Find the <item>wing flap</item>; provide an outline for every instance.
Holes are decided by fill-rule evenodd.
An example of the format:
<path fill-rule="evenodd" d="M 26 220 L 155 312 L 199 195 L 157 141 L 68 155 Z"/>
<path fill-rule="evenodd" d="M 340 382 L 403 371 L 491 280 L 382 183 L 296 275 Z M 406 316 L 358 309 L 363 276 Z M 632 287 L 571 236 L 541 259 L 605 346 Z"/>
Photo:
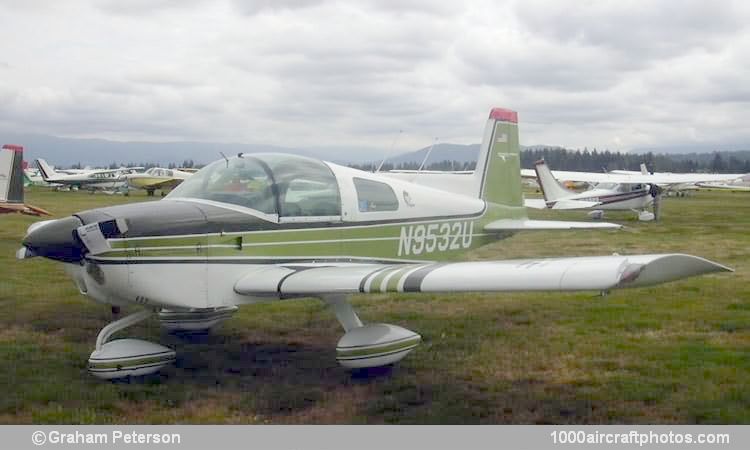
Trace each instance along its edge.
<path fill-rule="evenodd" d="M 389 292 L 470 292 L 603 290 L 647 286 L 703 274 L 733 270 L 719 264 L 695 256 L 680 254 L 662 254 L 658 255 L 605 256 L 470 262 L 380 265 L 376 264 L 358 264 L 323 266 L 311 264 L 304 266 L 261 266 L 250 271 L 235 284 L 234 291 L 242 295 L 277 295 L 281 296 Z"/>

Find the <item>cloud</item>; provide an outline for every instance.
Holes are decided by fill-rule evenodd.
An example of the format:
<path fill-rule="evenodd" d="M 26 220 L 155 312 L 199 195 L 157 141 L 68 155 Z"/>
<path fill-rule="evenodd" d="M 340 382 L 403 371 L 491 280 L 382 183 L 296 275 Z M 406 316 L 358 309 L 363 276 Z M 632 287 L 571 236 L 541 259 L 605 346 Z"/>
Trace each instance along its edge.
<path fill-rule="evenodd" d="M 242 1 L 168 0 L 122 2 L 81 0 L 66 2 L 0 2 L 0 19 L 7 39 L 0 41 L 2 83 L 0 87 L 0 129 L 87 137 L 208 140 L 313 147 L 388 148 L 399 130 L 405 130 L 399 144 L 405 150 L 426 146 L 437 136 L 441 142 L 478 142 L 488 109 L 500 105 L 520 111 L 522 142 L 621 149 L 652 145 L 716 141 L 736 142 L 749 139 L 742 117 L 748 117 L 750 61 L 749 11 L 744 2 L 624 2 L 600 1 L 574 4 L 529 0 L 455 2 L 418 0 L 345 2 L 337 0 Z"/>

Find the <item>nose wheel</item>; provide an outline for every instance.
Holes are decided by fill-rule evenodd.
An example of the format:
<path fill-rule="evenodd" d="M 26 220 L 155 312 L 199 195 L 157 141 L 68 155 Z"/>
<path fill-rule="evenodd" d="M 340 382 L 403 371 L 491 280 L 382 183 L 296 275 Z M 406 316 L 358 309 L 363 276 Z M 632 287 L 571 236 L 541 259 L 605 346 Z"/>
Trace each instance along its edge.
<path fill-rule="evenodd" d="M 176 358 L 176 352 L 170 348 L 154 343 L 137 339 L 119 339 L 108 341 L 113 334 L 138 323 L 152 316 L 152 311 L 144 310 L 129 315 L 113 322 L 104 327 L 100 332 L 97 338 L 95 350 L 91 353 L 88 363 L 88 369 L 91 374 L 101 379 L 113 379 L 150 374 L 156 372 L 166 365 L 174 362 Z"/>

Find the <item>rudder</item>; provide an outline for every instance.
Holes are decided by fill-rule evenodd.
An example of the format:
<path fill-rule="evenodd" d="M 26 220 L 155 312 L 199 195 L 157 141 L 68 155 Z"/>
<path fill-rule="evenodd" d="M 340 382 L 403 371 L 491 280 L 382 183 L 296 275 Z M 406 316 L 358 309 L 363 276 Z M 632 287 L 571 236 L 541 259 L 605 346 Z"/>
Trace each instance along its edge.
<path fill-rule="evenodd" d="M 490 112 L 486 127 L 475 174 L 480 177 L 479 184 L 479 197 L 489 202 L 503 205 L 519 207 L 523 206 L 523 198 L 520 171 L 520 148 L 518 135 L 517 112 L 501 108 L 493 108 Z"/>
<path fill-rule="evenodd" d="M 23 147 L 18 145 L 4 144 L 0 152 L 0 201 L 11 203 L 24 203 L 23 181 L 24 175 L 22 167 L 23 151 Z"/>

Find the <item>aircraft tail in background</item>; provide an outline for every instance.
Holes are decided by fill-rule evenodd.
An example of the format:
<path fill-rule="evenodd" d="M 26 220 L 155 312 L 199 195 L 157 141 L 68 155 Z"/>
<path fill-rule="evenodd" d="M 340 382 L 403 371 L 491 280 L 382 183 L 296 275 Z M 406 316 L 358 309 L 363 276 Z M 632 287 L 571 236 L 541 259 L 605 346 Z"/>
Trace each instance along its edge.
<path fill-rule="evenodd" d="M 564 187 L 554 176 L 544 160 L 540 160 L 535 163 L 535 169 L 540 187 L 543 195 L 547 202 L 554 202 L 571 196 L 577 193 Z"/>

